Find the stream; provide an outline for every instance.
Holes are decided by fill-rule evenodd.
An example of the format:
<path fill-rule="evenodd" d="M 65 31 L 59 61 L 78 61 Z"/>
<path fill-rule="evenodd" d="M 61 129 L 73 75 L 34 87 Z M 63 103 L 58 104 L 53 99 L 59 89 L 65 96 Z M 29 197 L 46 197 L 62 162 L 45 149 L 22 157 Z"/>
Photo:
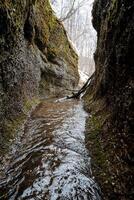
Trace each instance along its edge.
<path fill-rule="evenodd" d="M 82 101 L 73 99 L 69 100 L 63 99 L 48 99 L 41 102 L 31 114 L 24 126 L 23 133 L 13 142 L 12 147 L 5 164 L 1 169 L 3 175 L 0 181 L 0 199 L 5 200 L 22 200 L 20 199 L 39 200 L 41 199 L 46 200 L 100 200 L 100 191 L 98 186 L 92 176 L 89 153 L 85 147 L 85 139 L 84 135 L 85 127 L 85 123 L 87 115 L 83 108 Z"/>

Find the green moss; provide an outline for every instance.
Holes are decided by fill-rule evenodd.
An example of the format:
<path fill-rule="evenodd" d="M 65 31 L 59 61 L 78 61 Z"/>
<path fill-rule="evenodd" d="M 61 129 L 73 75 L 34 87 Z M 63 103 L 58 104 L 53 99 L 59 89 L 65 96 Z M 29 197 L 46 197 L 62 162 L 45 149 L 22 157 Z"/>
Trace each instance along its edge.
<path fill-rule="evenodd" d="M 89 125 L 92 129 L 92 136 L 95 137 L 98 135 L 101 130 L 101 124 L 100 119 L 94 116 L 93 116 L 90 118 Z"/>
<path fill-rule="evenodd" d="M 35 98 L 31 99 L 28 99 L 24 101 L 24 103 L 23 112 L 16 117 L 11 120 L 5 120 L 4 124 L 5 130 L 5 134 L 9 136 L 7 138 L 11 139 L 14 135 L 17 130 L 20 126 L 22 124 L 23 124 L 26 119 L 28 113 L 33 107 L 39 103 L 39 99 Z"/>
<path fill-rule="evenodd" d="M 108 161 L 107 153 L 104 151 L 103 146 L 101 141 L 102 133 L 103 121 L 100 117 L 93 115 L 92 117 L 87 120 L 86 129 L 86 145 L 89 150 L 90 154 L 91 153 L 93 169 L 93 172 L 95 175 L 97 179 L 99 176 L 99 181 L 102 182 L 105 180 L 108 180 L 109 178 L 108 166 L 107 159 Z M 106 178 L 107 175 L 107 179 Z"/>
<path fill-rule="evenodd" d="M 38 104 L 40 103 L 38 102 L 40 102 L 38 98 L 33 98 L 31 99 L 26 99 L 24 102 L 24 113 L 28 113 L 30 109 L 31 111 L 32 108 L 33 107 Z"/>
<path fill-rule="evenodd" d="M 118 6 L 118 1 L 116 0 L 112 0 L 111 5 L 108 12 L 108 21 L 110 22 L 114 22 L 114 24 L 116 20 L 115 20 L 117 12 Z"/>
<path fill-rule="evenodd" d="M 3 129 L 2 129 L 4 133 L 3 135 L 2 133 L 0 140 L 1 138 L 0 150 L 0 154 L 3 155 L 8 152 L 10 145 L 15 136 L 15 134 L 19 128 L 24 122 L 26 118 L 26 115 L 23 113 L 22 113 L 12 120 L 8 120 L 8 119 L 3 122 Z"/>
<path fill-rule="evenodd" d="M 106 104 L 104 99 L 96 99 L 91 91 L 91 89 L 89 94 L 87 93 L 85 97 L 84 96 L 86 110 L 90 111 L 91 115 L 91 117 L 87 119 L 86 128 L 86 145 L 89 150 L 90 153 L 92 158 L 92 165 L 93 173 L 101 187 L 102 187 L 102 192 L 105 193 L 105 190 L 109 192 L 113 187 L 113 183 L 114 183 L 112 174 L 111 169 L 112 171 L 111 164 L 111 159 L 110 155 L 112 155 L 113 147 L 116 143 L 115 138 L 113 138 L 111 132 L 107 133 L 107 121 L 109 121 L 111 114 L 107 108 L 105 106 Z"/>
<path fill-rule="evenodd" d="M 41 22 L 36 22 L 37 24 L 37 28 L 39 29 L 38 34 L 36 40 L 40 40 L 43 48 L 41 49 L 46 55 L 48 60 L 52 61 L 56 57 L 64 59 L 66 61 L 71 64 L 70 67 L 72 66 L 72 67 L 77 69 L 78 56 L 77 55 L 71 46 L 71 44 L 69 43 L 67 35 L 62 23 L 58 20 L 57 19 L 53 12 L 49 2 L 48 0 L 47 1 L 43 1 L 41 0 L 41 1 L 36 3 L 36 9 L 38 12 L 38 14 L 42 20 Z M 47 47 L 47 52 L 46 50 Z"/>
<path fill-rule="evenodd" d="M 89 89 L 84 97 L 85 105 L 85 109 L 89 112 L 91 113 L 91 117 L 87 119 L 86 126 L 86 145 L 89 150 L 90 154 L 91 153 L 93 165 L 93 172 L 98 181 L 104 184 L 105 180 L 110 181 L 109 179 L 108 162 L 108 155 L 104 148 L 105 145 L 103 143 L 103 128 L 106 121 L 109 118 L 110 114 L 108 110 L 106 108 L 104 99 L 95 99 L 95 96 L 91 89 Z"/>
<path fill-rule="evenodd" d="M 95 116 L 92 116 L 92 117 L 88 119 L 86 127 L 87 131 L 86 135 L 86 139 L 88 148 L 89 148 L 88 144 L 90 144 L 90 142 L 95 144 L 95 147 L 93 153 L 95 156 L 97 162 L 96 163 L 97 165 L 101 165 L 99 164 L 104 163 L 105 157 L 103 153 L 103 149 L 102 149 L 100 141 L 101 137 L 102 125 L 99 118 Z"/>
<path fill-rule="evenodd" d="M 11 0 L 3 0 L 3 1 L 0 5 L 1 10 L 2 8 L 3 17 L 1 22 L 3 27 L 6 26 L 7 26 L 6 29 L 7 29 L 3 35 L 1 35 L 0 43 L 1 47 L 5 46 L 5 44 L 8 45 L 8 44 L 10 40 L 10 44 L 9 46 L 13 47 L 12 48 L 16 45 L 18 41 L 17 40 L 19 33 L 20 35 L 20 30 L 23 25 L 23 21 L 24 5 L 18 1 L 18 3 L 15 1 Z M 5 47 L 7 48 L 7 46 Z M 2 55 L 2 52 L 1 53 Z"/>
<path fill-rule="evenodd" d="M 5 132 L 6 136 L 9 136 L 6 138 L 10 139 L 13 138 L 14 134 L 18 128 L 23 122 L 25 120 L 26 116 L 23 112 L 22 114 L 18 115 L 17 118 L 16 118 L 12 120 L 6 120 L 5 123 Z"/>
<path fill-rule="evenodd" d="M 17 131 L 19 131 L 19 130 L 24 123 L 30 110 L 36 105 L 40 102 L 39 99 L 35 98 L 31 99 L 26 99 L 24 102 L 23 112 L 22 112 L 18 115 L 16 116 L 18 117 L 15 117 L 9 120 L 10 119 L 5 119 L 5 121 L 3 123 L 3 129 L 4 135 L 2 137 L 2 144 L 0 150 L 1 155 L 2 155 L 7 152 L 11 143 L 15 136 Z"/>

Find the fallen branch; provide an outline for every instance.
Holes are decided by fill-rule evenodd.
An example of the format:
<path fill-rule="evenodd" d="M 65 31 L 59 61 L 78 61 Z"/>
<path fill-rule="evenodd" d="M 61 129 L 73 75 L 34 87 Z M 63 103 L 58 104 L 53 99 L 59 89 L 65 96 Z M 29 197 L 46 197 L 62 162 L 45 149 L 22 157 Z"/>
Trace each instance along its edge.
<path fill-rule="evenodd" d="M 77 93 L 73 93 L 73 95 L 71 96 L 67 96 L 67 99 L 76 98 L 80 98 L 81 94 L 85 92 L 89 85 L 92 78 L 93 78 L 94 74 L 86 81 L 86 82 L 83 86 Z"/>
<path fill-rule="evenodd" d="M 65 88 L 65 90 L 70 91 L 71 91 L 72 93 L 77 92 L 80 90 L 75 90 L 71 89 L 73 90 Z"/>

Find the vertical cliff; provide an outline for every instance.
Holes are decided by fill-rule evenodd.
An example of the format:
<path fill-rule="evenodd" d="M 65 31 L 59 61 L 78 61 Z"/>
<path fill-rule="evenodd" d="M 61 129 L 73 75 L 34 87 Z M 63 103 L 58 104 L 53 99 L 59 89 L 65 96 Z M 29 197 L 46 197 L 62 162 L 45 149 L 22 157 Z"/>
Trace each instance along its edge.
<path fill-rule="evenodd" d="M 95 54 L 95 59 L 96 69 L 95 74 L 85 97 L 85 106 L 87 110 L 91 112 L 91 115 L 87 122 L 87 136 L 86 134 L 87 145 L 90 150 L 92 149 L 92 154 L 96 167 L 94 167 L 95 174 L 102 188 L 103 195 L 103 199 L 118 199 L 129 200 L 134 198 L 133 187 L 133 151 L 134 151 L 132 143 L 133 139 L 134 105 L 134 0 L 95 0 L 93 8 L 93 24 L 98 36 L 97 47 Z"/>
<path fill-rule="evenodd" d="M 7 134 L 11 135 L 25 116 L 26 113 L 30 108 L 36 102 L 39 95 L 45 96 L 49 93 L 59 93 L 60 91 L 64 92 L 66 89 L 73 88 L 77 85 L 79 77 L 77 65 L 78 59 L 77 55 L 68 40 L 66 32 L 63 26 L 54 15 L 51 8 L 48 0 L 1 0 L 0 3 L 0 143 L 3 144 L 3 138 L 9 138 Z"/>

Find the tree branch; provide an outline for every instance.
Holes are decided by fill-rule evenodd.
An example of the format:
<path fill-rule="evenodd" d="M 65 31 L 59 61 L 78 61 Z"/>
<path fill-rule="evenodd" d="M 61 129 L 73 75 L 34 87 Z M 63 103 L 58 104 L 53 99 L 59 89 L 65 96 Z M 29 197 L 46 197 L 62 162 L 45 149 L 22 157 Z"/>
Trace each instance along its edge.
<path fill-rule="evenodd" d="M 71 96 L 67 96 L 67 99 L 76 98 L 80 98 L 81 94 L 85 92 L 89 85 L 91 80 L 94 76 L 94 74 L 91 75 L 91 76 L 83 86 L 77 93 L 73 93 L 73 95 Z"/>

